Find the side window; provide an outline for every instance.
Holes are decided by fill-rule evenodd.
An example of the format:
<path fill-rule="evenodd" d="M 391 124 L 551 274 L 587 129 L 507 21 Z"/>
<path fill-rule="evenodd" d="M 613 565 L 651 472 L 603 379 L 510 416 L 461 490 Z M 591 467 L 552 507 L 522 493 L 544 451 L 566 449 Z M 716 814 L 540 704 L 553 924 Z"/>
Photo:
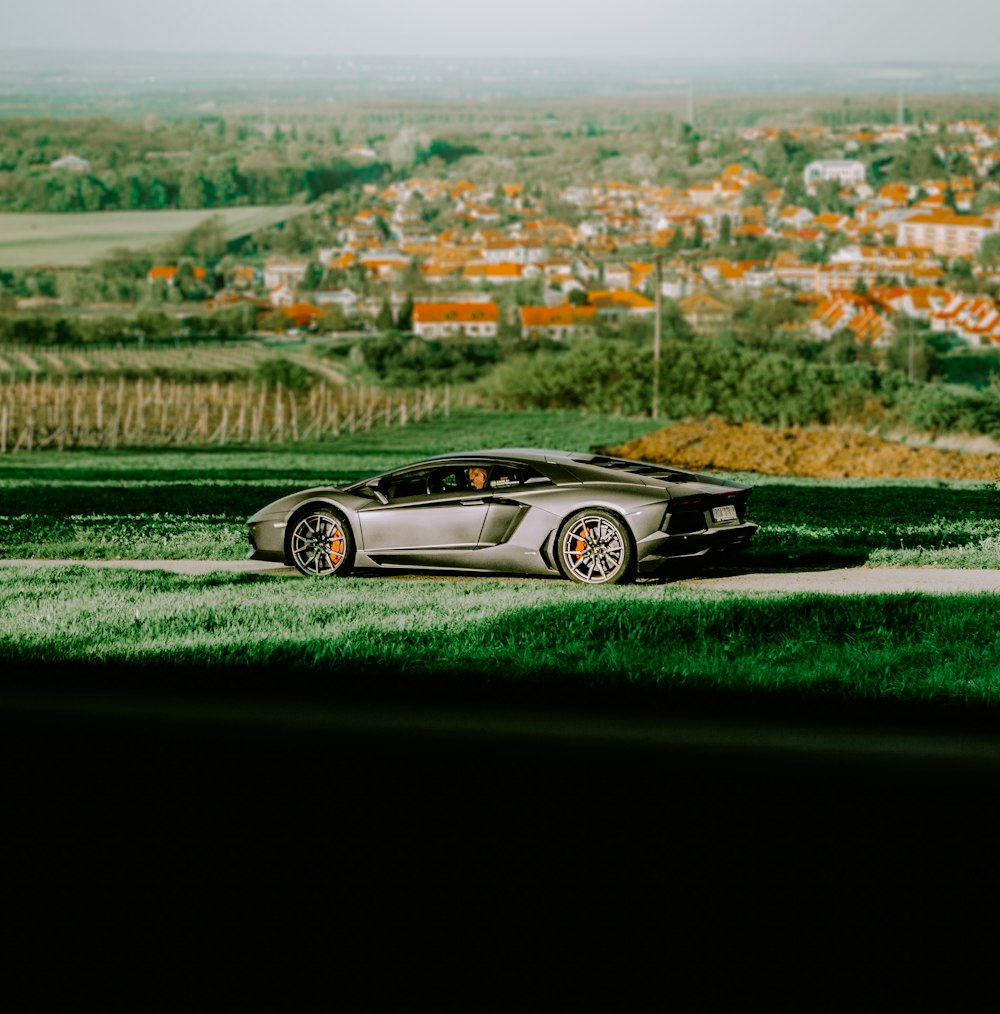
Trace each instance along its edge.
<path fill-rule="evenodd" d="M 549 484 L 550 480 L 534 470 L 526 466 L 512 467 L 497 465 L 491 476 L 489 485 L 491 489 L 507 489 L 529 485 Z"/>
<path fill-rule="evenodd" d="M 428 477 L 426 471 L 422 472 L 412 472 L 397 476 L 393 476 L 386 480 L 383 488 L 386 495 L 391 501 L 410 497 L 426 495 L 428 491 Z"/>

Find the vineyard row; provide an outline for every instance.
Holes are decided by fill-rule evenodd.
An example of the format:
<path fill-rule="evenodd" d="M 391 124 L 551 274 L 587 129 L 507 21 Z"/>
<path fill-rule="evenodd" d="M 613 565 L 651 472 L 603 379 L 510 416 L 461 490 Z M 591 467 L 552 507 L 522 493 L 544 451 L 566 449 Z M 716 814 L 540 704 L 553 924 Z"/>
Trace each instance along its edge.
<path fill-rule="evenodd" d="M 67 378 L 61 381 L 29 379 L 0 384 L 0 454 L 79 448 L 140 448 L 280 444 L 330 439 L 342 433 L 382 426 L 401 426 L 450 413 L 453 395 L 449 387 L 389 393 L 370 387 L 339 387 L 320 383 L 304 394 L 277 385 L 262 385 L 249 382 L 199 383 L 160 380 L 117 380 Z"/>

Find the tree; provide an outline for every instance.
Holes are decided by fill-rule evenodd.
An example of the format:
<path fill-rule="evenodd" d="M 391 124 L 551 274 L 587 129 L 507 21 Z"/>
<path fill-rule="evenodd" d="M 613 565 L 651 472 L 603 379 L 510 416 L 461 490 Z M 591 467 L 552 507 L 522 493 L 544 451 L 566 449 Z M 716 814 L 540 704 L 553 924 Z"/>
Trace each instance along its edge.
<path fill-rule="evenodd" d="M 1000 232 L 993 232 L 986 235 L 983 240 L 978 256 L 981 263 L 988 264 L 1000 260 Z"/>
<path fill-rule="evenodd" d="M 388 298 L 383 299 L 375 321 L 376 328 L 383 333 L 388 332 L 394 329 L 395 323 Z"/>
<path fill-rule="evenodd" d="M 325 270 L 321 264 L 314 259 L 309 261 L 302 282 L 301 288 L 305 290 L 316 290 L 321 284 L 325 274 Z"/>
<path fill-rule="evenodd" d="M 412 321 L 414 306 L 412 295 L 407 293 L 406 297 L 398 312 L 396 320 L 396 327 L 399 331 L 408 332 L 412 330 Z"/>
<path fill-rule="evenodd" d="M 719 238 L 720 245 L 729 245 L 731 241 L 731 229 L 732 225 L 730 216 L 727 214 L 722 216 L 720 223 Z"/>

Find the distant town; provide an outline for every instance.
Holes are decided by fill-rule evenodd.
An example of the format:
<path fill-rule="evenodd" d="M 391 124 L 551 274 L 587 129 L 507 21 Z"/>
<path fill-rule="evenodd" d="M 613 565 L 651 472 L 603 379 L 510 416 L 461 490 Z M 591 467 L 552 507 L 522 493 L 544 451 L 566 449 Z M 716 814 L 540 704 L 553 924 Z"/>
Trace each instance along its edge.
<path fill-rule="evenodd" d="M 877 350 L 888 346 L 899 331 L 913 324 L 966 346 L 1000 347 L 1000 128 L 977 120 L 909 123 L 900 108 L 896 121 L 866 126 L 742 127 L 722 141 L 683 122 L 672 144 L 689 155 L 688 183 L 667 185 L 650 180 L 600 179 L 566 183 L 460 173 L 462 149 L 452 146 L 434 174 L 352 184 L 351 202 L 328 199 L 302 211 L 320 219 L 325 240 L 288 254 L 262 253 L 167 260 L 148 265 L 142 300 L 183 315 L 199 304 L 210 311 L 243 305 L 257 331 L 300 334 L 399 330 L 430 340 L 550 339 L 610 333 L 632 323 L 648 330 L 660 302 L 699 335 L 732 329 L 750 301 L 782 300 L 783 311 L 769 318 L 773 329 L 813 340 L 840 337 Z M 385 156 L 386 140 L 346 145 L 339 155 L 359 173 Z M 23 286 L 11 309 L 30 312 L 66 304 L 51 288 Z M 93 169 L 87 158 L 68 150 L 48 164 L 51 175 L 86 177 Z M 279 129 L 266 123 L 261 130 L 268 142 Z M 801 163 L 813 149 L 831 153 Z M 715 170 L 698 178 L 703 164 Z"/>

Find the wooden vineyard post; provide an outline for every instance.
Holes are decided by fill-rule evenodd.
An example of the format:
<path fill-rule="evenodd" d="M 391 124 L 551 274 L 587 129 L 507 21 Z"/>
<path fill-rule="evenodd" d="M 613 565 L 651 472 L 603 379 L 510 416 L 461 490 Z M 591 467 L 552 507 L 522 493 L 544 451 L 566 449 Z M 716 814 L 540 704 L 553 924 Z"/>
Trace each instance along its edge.
<path fill-rule="evenodd" d="M 159 421 L 159 433 L 161 444 L 166 442 L 169 407 L 170 400 L 169 395 L 164 394 L 161 390 L 159 382 L 159 377 L 157 381 L 156 395 L 158 402 L 160 412 Z"/>
<path fill-rule="evenodd" d="M 95 436 L 99 447 L 103 442 L 103 408 L 104 378 L 100 377 L 98 383 L 97 391 L 95 397 Z"/>
<path fill-rule="evenodd" d="M 6 401 L 0 410 L 0 454 L 6 454 L 7 450 L 8 409 Z"/>
<path fill-rule="evenodd" d="M 345 409 L 345 425 L 350 433 L 354 433 L 356 424 L 355 415 L 355 405 L 356 399 L 353 392 L 348 390 L 346 399 L 347 405 Z"/>
<path fill-rule="evenodd" d="M 134 415 L 137 414 L 134 410 L 133 406 L 130 401 L 126 406 L 124 420 L 122 426 L 122 442 L 127 446 L 130 442 L 130 438 L 129 434 Z"/>
<path fill-rule="evenodd" d="M 118 444 L 119 436 L 123 426 L 124 384 L 125 384 L 124 377 L 120 377 L 117 391 L 116 400 L 115 412 L 111 429 L 109 436 L 110 441 L 109 446 L 116 448 Z"/>
<path fill-rule="evenodd" d="M 130 441 L 133 446 L 137 446 L 144 443 L 145 420 L 145 404 L 143 380 L 141 378 L 137 381 L 136 390 L 136 398 L 135 429 Z"/>
<path fill-rule="evenodd" d="M 271 442 L 275 442 L 282 443 L 284 439 L 284 403 L 282 386 L 280 381 L 276 383 L 274 403 L 275 422 L 271 432 Z"/>
<path fill-rule="evenodd" d="M 375 392 L 374 387 L 369 387 L 367 401 L 365 416 L 365 430 L 371 430 L 374 422 L 375 396 Z"/>
<path fill-rule="evenodd" d="M 208 441 L 208 421 L 209 405 L 208 396 L 204 389 L 199 385 L 200 403 L 200 410 L 197 427 L 197 434 L 201 445 L 205 445 Z"/>
<path fill-rule="evenodd" d="M 241 396 L 239 400 L 239 409 L 237 421 L 237 430 L 236 443 L 241 444 L 244 442 L 246 423 L 246 413 L 247 405 L 245 396 Z"/>
<path fill-rule="evenodd" d="M 229 406 L 228 401 L 223 404 L 222 413 L 222 417 L 219 430 L 218 442 L 219 446 L 224 446 L 226 442 L 228 432 L 229 412 Z"/>

